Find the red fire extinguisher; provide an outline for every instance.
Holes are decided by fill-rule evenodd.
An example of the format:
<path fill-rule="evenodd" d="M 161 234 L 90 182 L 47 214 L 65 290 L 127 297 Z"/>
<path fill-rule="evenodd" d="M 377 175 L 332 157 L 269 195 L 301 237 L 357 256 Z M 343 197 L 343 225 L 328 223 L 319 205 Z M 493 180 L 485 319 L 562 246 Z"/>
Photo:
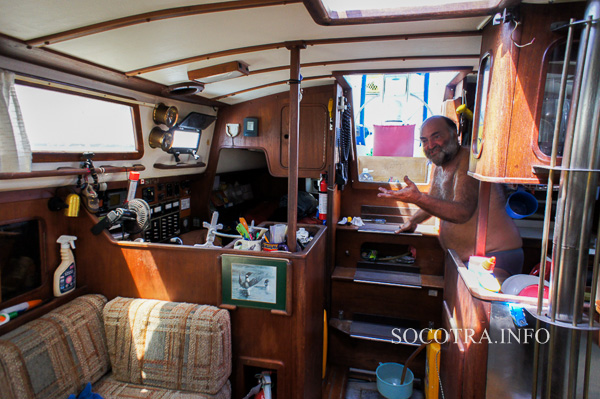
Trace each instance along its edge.
<path fill-rule="evenodd" d="M 319 212 L 319 219 L 325 223 L 327 216 L 327 174 L 325 173 L 321 175 L 319 187 L 319 204 L 318 208 Z"/>

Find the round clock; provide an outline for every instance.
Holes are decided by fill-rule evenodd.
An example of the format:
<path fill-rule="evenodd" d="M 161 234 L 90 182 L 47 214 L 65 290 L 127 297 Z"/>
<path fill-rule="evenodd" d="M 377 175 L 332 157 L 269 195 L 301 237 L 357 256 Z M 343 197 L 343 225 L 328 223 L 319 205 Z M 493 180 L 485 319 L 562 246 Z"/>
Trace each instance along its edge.
<path fill-rule="evenodd" d="M 153 113 L 153 119 L 155 123 L 159 124 L 163 124 L 170 128 L 174 126 L 177 122 L 178 118 L 178 109 L 173 106 L 168 106 L 162 103 L 160 103 L 154 108 Z"/>

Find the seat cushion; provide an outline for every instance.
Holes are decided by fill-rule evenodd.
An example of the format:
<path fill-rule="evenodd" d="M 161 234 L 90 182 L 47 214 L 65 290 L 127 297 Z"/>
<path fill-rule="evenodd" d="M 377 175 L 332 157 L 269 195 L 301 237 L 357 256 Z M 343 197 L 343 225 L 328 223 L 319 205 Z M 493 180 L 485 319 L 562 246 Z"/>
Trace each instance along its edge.
<path fill-rule="evenodd" d="M 219 391 L 213 395 L 203 393 L 172 390 L 144 385 L 131 384 L 115 380 L 112 376 L 107 376 L 93 386 L 93 392 L 97 393 L 105 399 L 199 399 L 231 399 L 231 388 L 228 380 Z"/>
<path fill-rule="evenodd" d="M 45 315 L 22 326 L 0 337 L 0 375 L 1 397 L 17 399 L 42 399 L 65 398 L 70 394 L 75 394 L 81 391 L 87 382 L 95 382 L 108 372 L 110 366 L 102 318 L 102 310 L 107 299 L 100 295 L 86 295 L 77 298 Z"/>
<path fill-rule="evenodd" d="M 152 386 L 168 389 L 204 393 L 213 395 L 218 393 L 226 382 L 231 372 L 231 342 L 229 313 L 225 310 L 211 306 L 153 300 L 116 297 L 104 307 L 104 318 L 107 340 L 114 379 L 126 383 Z"/>

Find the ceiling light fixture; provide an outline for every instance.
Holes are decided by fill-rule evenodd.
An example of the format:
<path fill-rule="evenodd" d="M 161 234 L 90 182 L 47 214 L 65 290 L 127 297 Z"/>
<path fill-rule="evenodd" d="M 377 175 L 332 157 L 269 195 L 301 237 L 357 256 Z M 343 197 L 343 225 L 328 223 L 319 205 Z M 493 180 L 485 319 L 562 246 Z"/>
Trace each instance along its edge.
<path fill-rule="evenodd" d="M 188 79 L 204 83 L 212 83 L 241 76 L 248 75 L 250 72 L 247 63 L 240 61 L 234 61 L 226 63 L 212 66 L 191 71 L 188 71 Z"/>
<path fill-rule="evenodd" d="M 168 86 L 163 89 L 163 95 L 180 96 L 189 96 L 194 95 L 204 90 L 204 84 L 199 83 L 195 82 L 185 82 Z"/>

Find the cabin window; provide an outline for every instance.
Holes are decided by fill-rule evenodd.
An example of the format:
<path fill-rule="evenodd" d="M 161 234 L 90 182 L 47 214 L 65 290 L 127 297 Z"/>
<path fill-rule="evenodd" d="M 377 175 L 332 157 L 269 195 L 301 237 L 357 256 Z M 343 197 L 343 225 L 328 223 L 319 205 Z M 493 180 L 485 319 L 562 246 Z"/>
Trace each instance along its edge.
<path fill-rule="evenodd" d="M 477 87 L 475 110 L 475 117 L 473 130 L 474 134 L 472 140 L 472 152 L 475 157 L 480 158 L 484 143 L 485 124 L 484 126 L 490 82 L 492 59 L 490 54 L 488 52 L 482 59 L 480 63 Z"/>
<path fill-rule="evenodd" d="M 95 154 L 94 160 L 123 159 L 140 159 L 143 153 L 138 105 L 125 103 L 68 92 L 28 85 L 17 82 L 15 86 L 27 134 L 32 149 L 34 162 L 71 161 L 79 161 L 83 152 L 91 152 Z"/>
<path fill-rule="evenodd" d="M 424 154 L 421 146 L 419 128 L 423 121 L 430 116 L 443 114 L 442 109 L 444 93 L 447 86 L 456 75 L 456 71 L 441 72 L 365 75 L 351 75 L 345 77 L 352 87 L 353 99 L 359 181 L 389 182 L 387 181 L 401 181 L 406 174 L 415 183 L 428 184 L 431 166 Z"/>
<path fill-rule="evenodd" d="M 551 156 L 553 140 L 559 100 L 559 95 L 563 65 L 565 61 L 566 43 L 562 43 L 549 50 L 546 55 L 546 66 L 545 83 L 540 115 L 539 125 L 538 142 L 539 149 L 544 155 Z M 562 156 L 572 95 L 572 91 L 577 59 L 578 50 L 578 46 L 574 45 L 571 53 L 571 57 L 567 71 L 567 79 L 562 113 L 560 116 L 560 124 L 558 148 L 557 155 Z"/>
<path fill-rule="evenodd" d="M 0 272 L 1 294 L 1 302 L 4 302 L 41 286 L 41 269 L 40 232 L 39 220 L 28 220 L 0 225 Z"/>
<path fill-rule="evenodd" d="M 494 11 L 509 6 L 510 2 L 506 0 L 422 0 L 417 3 L 394 0 L 305 0 L 309 10 L 320 23 L 330 22 L 334 24 L 355 23 L 359 22 L 385 19 L 391 22 L 397 21 L 414 20 L 444 16 L 451 17 L 455 15 L 463 17 L 469 16 L 490 14 Z"/>

